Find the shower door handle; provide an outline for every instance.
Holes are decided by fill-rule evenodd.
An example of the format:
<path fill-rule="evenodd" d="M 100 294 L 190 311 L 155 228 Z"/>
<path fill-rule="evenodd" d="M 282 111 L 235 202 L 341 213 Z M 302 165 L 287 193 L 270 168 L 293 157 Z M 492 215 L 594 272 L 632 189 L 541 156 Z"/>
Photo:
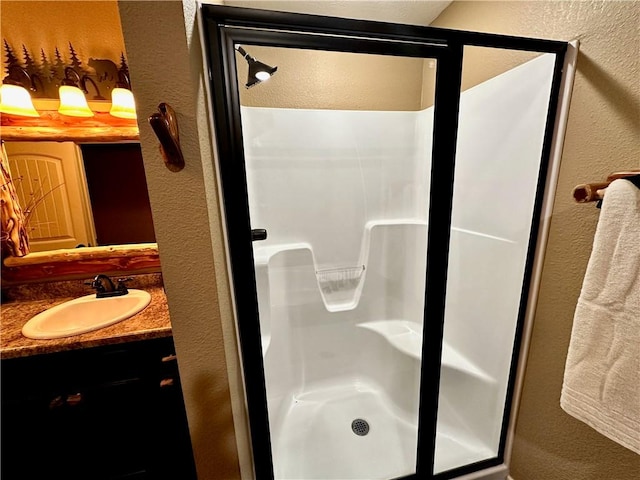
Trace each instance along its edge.
<path fill-rule="evenodd" d="M 251 240 L 254 241 L 259 241 L 266 240 L 267 238 L 267 230 L 265 229 L 252 229 L 251 232 Z"/>

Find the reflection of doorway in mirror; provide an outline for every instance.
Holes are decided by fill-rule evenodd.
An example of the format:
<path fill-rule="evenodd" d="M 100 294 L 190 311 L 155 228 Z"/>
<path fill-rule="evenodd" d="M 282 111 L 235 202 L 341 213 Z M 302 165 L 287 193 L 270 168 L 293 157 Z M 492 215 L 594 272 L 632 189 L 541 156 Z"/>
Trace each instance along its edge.
<path fill-rule="evenodd" d="M 97 246 L 144 243 L 155 243 L 156 239 L 141 150 L 139 143 L 122 143 L 94 144 L 82 143 L 80 149 L 82 154 L 86 183 L 90 199 Z"/>
<path fill-rule="evenodd" d="M 80 245 L 89 246 L 96 245 L 94 227 L 86 184 L 82 158 L 78 147 L 73 142 L 6 142 L 6 149 L 17 193 L 24 210 L 29 209 L 27 228 L 32 252 L 43 251 L 64 248 L 74 248 Z"/>

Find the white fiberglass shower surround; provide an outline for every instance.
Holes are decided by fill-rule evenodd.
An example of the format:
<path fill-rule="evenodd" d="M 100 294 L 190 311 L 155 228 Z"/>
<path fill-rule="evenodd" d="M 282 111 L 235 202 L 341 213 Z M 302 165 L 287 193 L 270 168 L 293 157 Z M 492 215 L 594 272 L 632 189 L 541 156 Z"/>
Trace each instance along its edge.
<path fill-rule="evenodd" d="M 565 47 L 565 43 L 409 26 L 213 6 L 203 6 L 221 179 L 256 478 L 321 479 L 452 478 L 502 464 L 518 349 L 530 278 Z M 421 78 L 416 108 L 395 109 L 364 101 L 364 108 L 335 108 L 351 88 L 379 97 L 379 84 L 390 79 L 353 74 L 348 68 L 417 73 Z M 469 48 L 506 49 L 532 53 L 526 62 L 463 87 L 463 58 Z M 256 59 L 279 66 L 269 84 L 250 80 L 251 96 L 243 92 L 247 70 Z M 287 97 L 287 81 L 316 100 L 311 109 Z M 330 69 L 334 79 L 318 81 L 305 67 Z M 298 59 L 300 72 L 292 72 L 292 59 Z M 396 95 L 385 86 L 387 98 Z"/>

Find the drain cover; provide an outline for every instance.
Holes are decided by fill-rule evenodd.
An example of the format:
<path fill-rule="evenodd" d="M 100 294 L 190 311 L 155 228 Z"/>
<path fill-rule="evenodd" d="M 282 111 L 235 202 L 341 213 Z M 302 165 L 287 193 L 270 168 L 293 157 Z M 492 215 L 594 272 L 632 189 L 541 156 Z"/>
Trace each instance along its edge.
<path fill-rule="evenodd" d="M 352 429 L 355 434 L 360 436 L 364 436 L 368 434 L 370 429 L 369 425 L 367 421 L 363 419 L 356 419 L 352 421 L 351 427 Z"/>

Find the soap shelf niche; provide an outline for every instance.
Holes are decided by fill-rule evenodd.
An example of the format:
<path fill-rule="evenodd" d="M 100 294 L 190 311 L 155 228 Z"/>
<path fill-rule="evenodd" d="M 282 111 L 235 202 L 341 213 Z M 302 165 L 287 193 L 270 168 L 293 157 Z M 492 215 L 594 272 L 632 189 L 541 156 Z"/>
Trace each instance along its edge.
<path fill-rule="evenodd" d="M 365 270 L 365 265 L 358 265 L 316 270 L 316 278 L 321 292 L 326 305 L 336 306 L 340 305 L 345 306 L 354 304 L 361 288 Z"/>

